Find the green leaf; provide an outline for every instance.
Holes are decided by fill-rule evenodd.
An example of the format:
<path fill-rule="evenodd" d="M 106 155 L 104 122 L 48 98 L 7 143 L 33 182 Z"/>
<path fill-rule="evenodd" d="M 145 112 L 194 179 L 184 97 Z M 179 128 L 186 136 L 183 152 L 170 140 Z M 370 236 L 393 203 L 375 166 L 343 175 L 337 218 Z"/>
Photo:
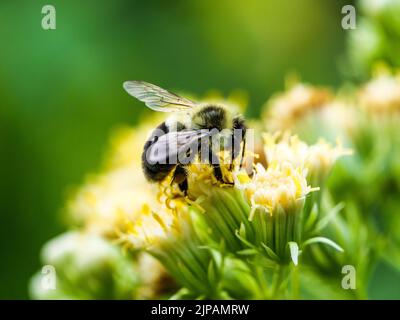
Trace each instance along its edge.
<path fill-rule="evenodd" d="M 186 288 L 182 288 L 174 294 L 168 299 L 171 300 L 179 300 L 184 299 L 190 297 L 190 291 Z"/>
<path fill-rule="evenodd" d="M 211 260 L 208 266 L 208 273 L 207 271 L 208 279 L 210 284 L 216 284 L 218 281 L 218 272 L 213 260 Z"/>
<path fill-rule="evenodd" d="M 263 243 L 261 243 L 261 244 L 265 250 L 267 254 L 269 257 L 270 258 L 275 261 L 279 262 L 280 259 L 279 258 L 272 249 L 265 244 Z"/>
<path fill-rule="evenodd" d="M 299 265 L 298 264 L 298 257 L 300 253 L 299 250 L 298 244 L 295 242 L 291 242 L 293 241 L 289 242 L 288 242 L 290 253 L 291 258 L 295 266 Z"/>
<path fill-rule="evenodd" d="M 240 237 L 245 239 L 246 237 L 246 233 L 245 226 L 242 222 L 240 225 L 239 233 Z"/>
<path fill-rule="evenodd" d="M 263 267 L 264 268 L 270 269 L 274 270 L 279 264 L 280 263 L 276 261 L 265 257 L 264 256 L 262 260 L 261 258 L 258 262 L 257 260 L 257 264 Z"/>
<path fill-rule="evenodd" d="M 309 215 L 305 224 L 305 229 L 307 230 L 311 230 L 312 227 L 317 220 L 318 218 L 318 207 L 316 203 L 315 202 L 309 214 Z"/>
<path fill-rule="evenodd" d="M 320 231 L 326 227 L 331 221 L 345 206 L 346 205 L 342 202 L 338 204 L 328 212 L 326 216 L 321 219 L 318 223 L 316 227 L 316 232 Z"/>
<path fill-rule="evenodd" d="M 340 252 L 344 252 L 343 248 L 342 248 L 337 244 L 333 241 L 327 238 L 323 237 L 316 237 L 306 240 L 303 244 L 303 248 L 311 244 L 316 243 L 321 243 L 326 244 L 330 246 Z"/>
<path fill-rule="evenodd" d="M 258 253 L 259 252 L 255 249 L 245 249 L 238 251 L 237 254 L 242 255 L 254 255 Z"/>
<path fill-rule="evenodd" d="M 195 277 L 194 276 L 191 272 L 185 265 L 180 262 L 179 261 L 176 265 L 181 275 L 180 280 L 189 290 L 198 291 L 205 291 L 207 287 L 207 284 L 206 284 Z"/>
<path fill-rule="evenodd" d="M 247 246 L 251 248 L 254 248 L 254 245 L 253 245 L 245 239 L 239 234 L 239 230 L 236 230 L 235 234 L 237 238 Z"/>

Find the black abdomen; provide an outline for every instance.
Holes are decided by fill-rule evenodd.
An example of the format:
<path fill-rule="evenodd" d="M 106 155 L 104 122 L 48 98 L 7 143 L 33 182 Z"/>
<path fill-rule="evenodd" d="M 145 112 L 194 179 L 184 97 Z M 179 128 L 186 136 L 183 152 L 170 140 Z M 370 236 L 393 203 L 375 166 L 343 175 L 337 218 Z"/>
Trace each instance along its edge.
<path fill-rule="evenodd" d="M 169 132 L 168 128 L 164 122 L 154 129 L 149 139 L 145 143 L 142 155 L 142 165 L 143 171 L 147 179 L 154 182 L 158 182 L 164 180 L 168 175 L 174 168 L 177 164 L 171 164 L 149 163 L 146 158 L 146 152 L 153 144 L 157 142 L 157 141 L 160 136 L 160 132 L 164 132 L 164 134 Z"/>

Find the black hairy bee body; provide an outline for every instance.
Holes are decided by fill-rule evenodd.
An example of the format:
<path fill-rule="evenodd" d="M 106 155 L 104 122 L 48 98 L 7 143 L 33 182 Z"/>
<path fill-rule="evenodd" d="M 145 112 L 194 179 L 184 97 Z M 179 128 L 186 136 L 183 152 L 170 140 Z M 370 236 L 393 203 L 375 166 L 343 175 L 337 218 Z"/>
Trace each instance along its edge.
<path fill-rule="evenodd" d="M 178 183 L 179 188 L 186 194 L 188 189 L 186 164 L 179 163 L 150 163 L 146 157 L 147 152 L 160 138 L 157 134 L 161 130 L 166 134 L 171 132 L 169 127 L 164 121 L 156 128 L 145 143 L 142 155 L 142 165 L 145 176 L 149 181 L 156 182 L 163 181 L 174 169 L 173 178 L 173 182 Z M 204 129 L 211 130 L 215 129 L 220 131 L 227 127 L 227 119 L 226 110 L 220 107 L 210 105 L 200 110 L 193 115 L 193 127 L 197 130 L 202 130 Z M 232 129 L 232 162 L 240 153 L 240 143 L 244 140 L 246 129 L 245 120 L 239 116 L 234 116 L 228 128 Z M 216 156 L 212 154 L 212 147 L 209 147 L 209 155 L 201 155 L 202 158 L 207 160 L 212 165 L 215 178 L 220 182 L 224 182 L 221 168 Z M 187 129 L 183 124 L 179 123 L 176 126 L 178 132 Z M 201 151 L 201 144 L 196 152 L 200 155 Z M 237 134 L 234 133 L 234 129 L 239 129 Z"/>
<path fill-rule="evenodd" d="M 159 182 L 165 179 L 174 168 L 175 168 L 176 164 L 171 164 L 151 163 L 148 161 L 146 156 L 147 150 L 157 142 L 159 138 L 158 132 L 162 131 L 168 134 L 169 130 L 164 120 L 156 129 L 155 128 L 149 138 L 145 143 L 142 155 L 142 165 L 143 171 L 147 179 L 154 182 Z"/>
<path fill-rule="evenodd" d="M 188 190 L 187 173 L 186 168 L 197 155 L 213 167 L 213 174 L 218 181 L 226 183 L 222 174 L 220 161 L 213 147 L 213 138 L 224 139 L 228 137 L 231 154 L 230 169 L 233 169 L 233 160 L 238 157 L 242 149 L 241 166 L 244 154 L 246 127 L 244 118 L 239 115 L 234 115 L 223 106 L 213 105 L 201 105 L 152 84 L 141 81 L 126 81 L 124 85 L 125 90 L 130 94 L 146 104 L 151 109 L 163 112 L 176 112 L 183 113 L 189 117 L 189 121 L 185 120 L 181 122 L 172 117 L 162 123 L 154 129 L 149 138 L 145 143 L 142 155 L 142 166 L 145 177 L 151 182 L 161 182 L 172 173 L 173 178 L 172 182 L 177 183 L 181 191 L 186 195 Z M 179 159 L 183 153 L 187 157 L 184 162 Z M 175 161 L 169 161 L 171 156 L 175 156 Z M 205 142 L 208 148 L 203 148 Z M 243 141 L 243 148 L 239 147 Z"/>

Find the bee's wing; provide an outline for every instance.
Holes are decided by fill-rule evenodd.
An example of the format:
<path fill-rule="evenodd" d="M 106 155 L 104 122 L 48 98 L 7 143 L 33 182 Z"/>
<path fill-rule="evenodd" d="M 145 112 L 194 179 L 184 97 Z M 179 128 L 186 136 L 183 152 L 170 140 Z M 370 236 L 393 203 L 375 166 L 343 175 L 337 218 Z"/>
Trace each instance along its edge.
<path fill-rule="evenodd" d="M 176 161 L 180 155 L 184 155 L 192 148 L 196 147 L 201 139 L 208 136 L 211 136 L 211 132 L 208 130 L 183 130 L 185 131 L 170 132 L 164 135 L 160 136 L 158 140 L 153 144 L 151 146 L 146 154 L 147 160 L 152 163 L 173 164 L 177 164 L 170 161 Z"/>
<path fill-rule="evenodd" d="M 139 100 L 143 102 L 150 108 L 156 111 L 166 112 L 179 111 L 186 111 L 196 106 L 196 103 L 188 99 L 179 96 L 155 85 L 146 82 L 140 81 L 127 81 L 123 83 L 124 89 L 131 95 Z"/>

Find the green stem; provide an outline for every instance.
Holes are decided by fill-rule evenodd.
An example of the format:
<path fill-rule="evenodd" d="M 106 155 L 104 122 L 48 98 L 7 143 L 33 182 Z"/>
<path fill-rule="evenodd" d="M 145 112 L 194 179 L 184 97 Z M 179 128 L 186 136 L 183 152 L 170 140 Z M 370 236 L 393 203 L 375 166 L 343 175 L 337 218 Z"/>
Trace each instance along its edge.
<path fill-rule="evenodd" d="M 283 281 L 285 272 L 285 266 L 279 265 L 278 265 L 274 275 L 273 285 L 272 298 L 274 299 L 278 299 L 279 297 L 279 291 Z"/>
<path fill-rule="evenodd" d="M 268 285 L 268 283 L 265 276 L 264 269 L 264 268 L 253 261 L 246 261 L 246 263 L 251 273 L 250 275 L 254 278 L 257 285 L 256 299 L 266 299 L 270 298 L 269 295 L 270 291 Z"/>
<path fill-rule="evenodd" d="M 259 286 L 261 294 L 260 297 L 262 299 L 267 299 L 269 290 L 265 276 L 264 271 L 264 269 L 260 266 L 255 266 L 255 270 Z"/>
<path fill-rule="evenodd" d="M 300 287 L 299 270 L 299 266 L 295 266 L 292 270 L 292 280 L 291 278 L 292 284 L 292 299 L 297 300 L 300 298 Z"/>

